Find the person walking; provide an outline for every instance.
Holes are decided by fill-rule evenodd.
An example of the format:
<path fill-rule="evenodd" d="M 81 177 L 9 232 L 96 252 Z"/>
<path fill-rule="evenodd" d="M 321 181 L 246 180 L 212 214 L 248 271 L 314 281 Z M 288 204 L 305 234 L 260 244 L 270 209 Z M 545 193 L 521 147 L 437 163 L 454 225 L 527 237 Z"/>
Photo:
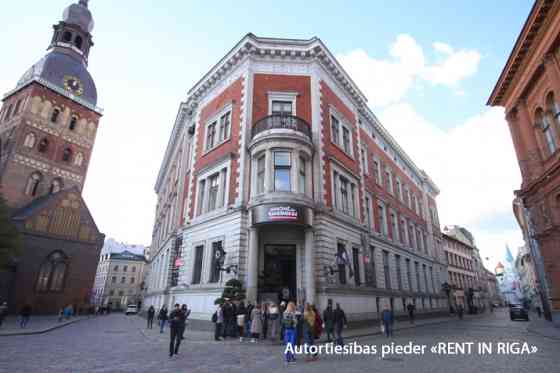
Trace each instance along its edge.
<path fill-rule="evenodd" d="M 237 309 L 237 313 L 236 320 L 239 332 L 239 338 L 240 342 L 244 342 L 243 341 L 244 336 L 245 320 L 247 316 L 247 311 L 243 302 L 242 301 Z"/>
<path fill-rule="evenodd" d="M 166 306 L 164 305 L 160 310 L 158 316 L 158 320 L 160 328 L 160 333 L 163 333 L 166 322 L 168 319 L 168 311 Z"/>
<path fill-rule="evenodd" d="M 323 323 L 324 323 L 321 317 L 320 313 L 317 309 L 315 305 L 312 304 L 311 307 L 315 315 L 314 334 L 314 339 L 317 340 L 319 339 L 323 331 Z"/>
<path fill-rule="evenodd" d="M 22 308 L 20 312 L 20 328 L 25 328 L 29 322 L 32 311 L 31 305 L 27 304 L 22 307 Z"/>
<path fill-rule="evenodd" d="M 542 316 L 542 312 L 540 306 L 536 306 L 536 311 L 539 318 L 543 317 Z"/>
<path fill-rule="evenodd" d="M 3 302 L 0 306 L 0 327 L 2 326 L 3 322 L 7 315 L 8 309 L 8 307 L 7 302 Z"/>
<path fill-rule="evenodd" d="M 155 309 L 152 304 L 148 309 L 147 316 L 147 327 L 148 329 L 152 329 L 153 327 L 153 322 L 155 314 Z"/>
<path fill-rule="evenodd" d="M 262 336 L 261 334 L 262 339 L 267 339 L 268 331 L 269 310 L 269 304 L 267 303 L 263 303 L 262 306 Z"/>
<path fill-rule="evenodd" d="M 256 342 L 262 332 L 262 317 L 261 304 L 257 304 L 253 309 L 251 312 L 251 338 L 252 336 L 251 342 L 254 343 Z"/>
<path fill-rule="evenodd" d="M 335 344 L 341 346 L 345 344 L 343 339 L 342 332 L 343 328 L 347 326 L 347 321 L 346 316 L 344 312 L 339 303 L 336 303 L 336 308 L 334 311 L 334 315 L 335 337 Z"/>
<path fill-rule="evenodd" d="M 191 312 L 190 308 L 189 310 L 186 304 L 183 304 L 181 307 L 184 317 L 184 323 L 183 327 L 181 331 L 181 340 L 184 340 L 184 333 L 186 329 L 188 322 L 188 318 Z"/>
<path fill-rule="evenodd" d="M 409 303 L 407 306 L 407 310 L 409 315 L 410 323 L 412 324 L 414 323 L 414 319 L 415 315 L 414 314 L 415 310 L 415 306 L 413 303 Z"/>
<path fill-rule="evenodd" d="M 180 308 L 179 304 L 175 304 L 174 310 L 170 313 L 169 318 L 170 338 L 169 357 L 173 357 L 173 354 L 177 355 L 178 351 L 181 341 L 181 335 L 185 326 L 186 316 L 182 308 Z"/>
<path fill-rule="evenodd" d="M 309 303 L 305 303 L 303 315 L 303 326 L 302 326 L 304 337 L 304 342 L 308 349 L 314 344 L 315 334 L 315 324 L 316 316 L 314 311 Z M 317 360 L 317 355 L 315 355 L 307 359 L 307 361 Z"/>
<path fill-rule="evenodd" d="M 462 320 L 463 318 L 464 308 L 462 304 L 459 304 L 457 307 L 457 311 L 459 319 Z"/>
<path fill-rule="evenodd" d="M 391 337 L 393 334 L 393 330 L 394 318 L 392 310 L 390 310 L 389 306 L 386 304 L 382 313 L 381 317 L 384 330 L 386 337 Z"/>
<path fill-rule="evenodd" d="M 334 311 L 332 307 L 332 301 L 333 300 L 329 299 L 327 307 L 324 311 L 323 314 L 323 319 L 325 331 L 327 335 L 327 343 L 331 343 L 334 336 Z"/>
<path fill-rule="evenodd" d="M 217 308 L 213 316 L 212 317 L 212 322 L 215 322 L 214 339 L 215 341 L 219 341 L 223 340 L 222 335 L 222 330 L 224 321 L 223 310 L 223 306 L 222 304 L 218 304 Z"/>
<path fill-rule="evenodd" d="M 282 316 L 283 329 L 284 333 L 282 337 L 284 342 L 286 346 L 285 351 L 285 363 L 295 362 L 296 360 L 295 356 L 292 351 L 294 350 L 296 342 L 296 328 L 297 322 L 295 312 L 296 308 L 294 302 L 289 302 Z"/>
<path fill-rule="evenodd" d="M 246 308 L 245 327 L 244 332 L 245 330 L 245 337 L 249 338 L 251 334 L 251 318 L 252 310 L 254 309 L 254 305 L 249 301 Z"/>
<path fill-rule="evenodd" d="M 278 336 L 278 327 L 280 316 L 278 307 L 275 303 L 271 303 L 269 307 L 268 325 L 269 337 L 272 341 L 277 340 Z"/>

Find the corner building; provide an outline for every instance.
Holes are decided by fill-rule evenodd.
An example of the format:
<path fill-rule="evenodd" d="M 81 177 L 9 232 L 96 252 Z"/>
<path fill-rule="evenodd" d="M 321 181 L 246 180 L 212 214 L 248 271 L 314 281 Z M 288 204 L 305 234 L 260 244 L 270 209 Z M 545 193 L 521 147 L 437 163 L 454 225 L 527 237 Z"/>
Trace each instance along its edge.
<path fill-rule="evenodd" d="M 186 303 L 192 308 L 194 317 L 209 318 L 227 280 L 236 277 L 245 284 L 248 301 L 278 301 L 282 299 L 314 303 L 323 309 L 329 299 L 342 304 L 351 319 L 376 319 L 385 303 L 401 314 L 409 302 L 415 303 L 420 313 L 447 311 L 448 303 L 441 287 L 446 275 L 435 199 L 439 191 L 428 175 L 417 167 L 369 110 L 366 98 L 319 39 L 302 40 L 263 38 L 248 34 L 189 91 L 187 101 L 181 105 L 157 181 L 158 204 L 152 244 L 150 276 L 145 304 Z"/>

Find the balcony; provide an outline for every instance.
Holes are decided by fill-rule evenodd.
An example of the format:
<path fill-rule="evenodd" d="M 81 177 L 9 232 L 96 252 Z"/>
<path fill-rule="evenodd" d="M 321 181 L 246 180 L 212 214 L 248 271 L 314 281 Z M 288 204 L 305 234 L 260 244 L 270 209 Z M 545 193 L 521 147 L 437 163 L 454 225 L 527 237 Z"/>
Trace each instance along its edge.
<path fill-rule="evenodd" d="M 252 129 L 252 138 L 255 138 L 257 135 L 270 130 L 289 130 L 298 132 L 304 135 L 310 141 L 312 140 L 311 127 L 306 121 L 298 117 L 291 115 L 280 115 L 276 114 L 265 117 L 256 122 Z"/>

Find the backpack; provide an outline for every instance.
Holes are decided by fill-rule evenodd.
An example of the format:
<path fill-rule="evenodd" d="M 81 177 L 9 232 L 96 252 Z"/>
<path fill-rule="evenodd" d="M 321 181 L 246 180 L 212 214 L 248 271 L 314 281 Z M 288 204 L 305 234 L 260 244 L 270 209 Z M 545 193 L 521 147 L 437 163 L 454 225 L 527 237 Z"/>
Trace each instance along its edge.
<path fill-rule="evenodd" d="M 217 312 L 218 311 L 214 312 L 211 318 L 211 322 L 216 323 L 218 319 Z"/>

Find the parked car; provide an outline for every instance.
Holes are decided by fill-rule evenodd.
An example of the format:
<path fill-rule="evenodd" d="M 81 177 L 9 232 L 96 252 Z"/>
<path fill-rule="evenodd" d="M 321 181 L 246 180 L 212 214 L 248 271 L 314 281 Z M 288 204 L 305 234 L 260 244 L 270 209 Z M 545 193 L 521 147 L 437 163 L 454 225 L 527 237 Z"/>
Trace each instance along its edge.
<path fill-rule="evenodd" d="M 137 314 L 137 306 L 135 305 L 128 305 L 126 310 L 125 313 L 126 315 L 133 314 Z"/>
<path fill-rule="evenodd" d="M 521 305 L 517 304 L 513 305 L 510 305 L 510 318 L 512 321 L 516 319 L 524 319 L 525 321 L 529 321 L 529 319 L 528 310 Z"/>

